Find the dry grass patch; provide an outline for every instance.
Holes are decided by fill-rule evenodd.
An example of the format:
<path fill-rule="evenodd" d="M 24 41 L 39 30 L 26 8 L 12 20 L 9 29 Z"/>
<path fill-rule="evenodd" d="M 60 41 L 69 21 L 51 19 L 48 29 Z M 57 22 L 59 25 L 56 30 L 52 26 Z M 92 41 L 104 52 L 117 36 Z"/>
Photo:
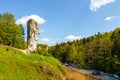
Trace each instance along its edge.
<path fill-rule="evenodd" d="M 93 76 L 82 73 L 79 72 L 71 69 L 67 67 L 66 70 L 66 75 L 65 80 L 100 80 L 97 78 L 93 77 Z"/>

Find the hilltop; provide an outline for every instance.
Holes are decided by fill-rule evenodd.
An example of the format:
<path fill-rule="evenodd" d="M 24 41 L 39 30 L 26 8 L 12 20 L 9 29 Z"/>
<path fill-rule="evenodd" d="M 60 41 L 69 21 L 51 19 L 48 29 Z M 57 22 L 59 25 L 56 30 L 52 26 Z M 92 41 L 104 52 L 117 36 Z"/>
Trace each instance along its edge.
<path fill-rule="evenodd" d="M 30 55 L 26 55 L 18 50 L 16 50 L 16 49 L 5 46 L 0 45 L 0 80 L 63 80 L 63 73 L 65 73 L 64 68 L 60 62 L 56 59 L 52 57 L 45 56 L 38 54 L 33 54 L 31 53 Z"/>

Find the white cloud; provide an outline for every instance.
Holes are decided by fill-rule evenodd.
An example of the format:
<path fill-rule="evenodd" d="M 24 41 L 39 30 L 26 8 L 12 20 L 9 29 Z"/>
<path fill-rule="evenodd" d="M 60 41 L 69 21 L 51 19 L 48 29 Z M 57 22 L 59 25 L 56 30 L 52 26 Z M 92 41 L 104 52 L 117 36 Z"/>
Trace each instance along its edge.
<path fill-rule="evenodd" d="M 101 8 L 101 6 L 111 3 L 117 1 L 115 0 L 91 0 L 90 5 L 90 10 L 95 11 L 99 8 Z"/>
<path fill-rule="evenodd" d="M 58 41 L 58 39 L 52 39 L 46 38 L 42 38 L 39 42 L 39 43 L 46 44 L 50 46 L 55 45 Z"/>
<path fill-rule="evenodd" d="M 108 21 L 118 18 L 120 18 L 120 16 L 109 16 L 104 19 L 107 21 Z"/>
<path fill-rule="evenodd" d="M 106 17 L 105 20 L 108 21 L 112 20 L 114 17 L 110 16 L 108 17 Z"/>
<path fill-rule="evenodd" d="M 49 46 L 55 45 L 57 42 L 55 40 L 51 40 L 49 44 Z"/>
<path fill-rule="evenodd" d="M 76 40 L 81 38 L 81 36 L 78 36 L 70 35 L 64 38 L 66 40 L 70 40 L 71 41 Z"/>
<path fill-rule="evenodd" d="M 17 20 L 16 19 L 16 24 L 21 24 L 25 26 L 26 26 L 26 22 L 30 19 L 34 19 L 38 24 L 43 24 L 45 21 L 43 18 L 37 15 L 33 15 L 35 14 L 29 16 L 25 16 Z"/>
<path fill-rule="evenodd" d="M 52 41 L 51 39 L 51 44 L 55 44 L 60 40 L 58 39 L 53 39 Z"/>
<path fill-rule="evenodd" d="M 43 42 L 46 43 L 52 41 L 48 38 L 44 38 L 40 40 Z"/>

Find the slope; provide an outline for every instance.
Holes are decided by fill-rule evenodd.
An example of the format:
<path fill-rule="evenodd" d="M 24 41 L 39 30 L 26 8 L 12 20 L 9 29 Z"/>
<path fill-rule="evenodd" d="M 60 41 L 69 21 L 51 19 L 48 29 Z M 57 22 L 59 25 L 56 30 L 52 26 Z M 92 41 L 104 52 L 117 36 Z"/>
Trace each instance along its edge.
<path fill-rule="evenodd" d="M 64 69 L 61 63 L 56 59 L 52 57 L 43 56 L 38 54 L 34 54 L 26 55 L 19 51 L 12 48 L 9 48 L 5 46 L 1 46 L 0 44 L 0 80 L 63 80 L 63 76 L 62 74 L 64 73 Z"/>

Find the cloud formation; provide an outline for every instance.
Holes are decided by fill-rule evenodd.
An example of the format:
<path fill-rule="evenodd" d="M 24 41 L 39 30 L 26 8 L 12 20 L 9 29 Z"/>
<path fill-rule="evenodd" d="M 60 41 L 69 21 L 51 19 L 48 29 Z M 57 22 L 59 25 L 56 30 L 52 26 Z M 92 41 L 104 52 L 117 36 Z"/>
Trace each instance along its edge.
<path fill-rule="evenodd" d="M 109 16 L 104 19 L 107 21 L 108 21 L 118 18 L 116 19 L 120 18 L 120 16 Z"/>
<path fill-rule="evenodd" d="M 108 21 L 112 20 L 114 17 L 112 16 L 108 16 L 110 17 L 106 17 L 105 20 Z"/>
<path fill-rule="evenodd" d="M 45 21 L 43 18 L 37 15 L 33 15 L 35 14 L 29 16 L 25 16 L 17 20 L 16 19 L 16 24 L 21 24 L 25 26 L 26 26 L 26 22 L 30 19 L 34 19 L 38 24 L 43 24 Z"/>
<path fill-rule="evenodd" d="M 117 1 L 115 0 L 91 0 L 90 5 L 90 9 L 91 11 L 95 11 L 99 8 L 100 8 L 104 5 Z"/>
<path fill-rule="evenodd" d="M 48 38 L 44 38 L 40 40 L 43 42 L 46 43 L 52 41 Z"/>
<path fill-rule="evenodd" d="M 46 44 L 50 45 L 48 46 L 55 45 L 57 42 L 58 44 L 58 39 L 51 39 L 47 38 L 43 38 L 39 40 L 41 41 L 38 43 Z"/>
<path fill-rule="evenodd" d="M 78 36 L 70 35 L 66 37 L 63 39 L 71 41 L 76 40 L 81 38 L 81 36 Z"/>

